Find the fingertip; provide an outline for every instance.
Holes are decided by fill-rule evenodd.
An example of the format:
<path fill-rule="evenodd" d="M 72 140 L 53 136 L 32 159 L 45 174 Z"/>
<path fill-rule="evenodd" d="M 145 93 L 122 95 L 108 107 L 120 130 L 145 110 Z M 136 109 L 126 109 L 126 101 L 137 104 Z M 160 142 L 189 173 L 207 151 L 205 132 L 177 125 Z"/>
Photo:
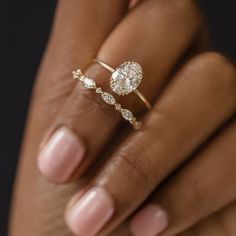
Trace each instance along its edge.
<path fill-rule="evenodd" d="M 84 159 L 85 151 L 85 147 L 83 143 L 79 139 L 74 132 L 69 129 L 65 127 L 61 127 L 55 131 L 44 145 L 38 156 L 38 167 L 43 176 L 44 176 L 49 180 L 56 183 L 63 183 L 67 181 L 74 172 L 79 166 Z"/>
<path fill-rule="evenodd" d="M 70 208 L 67 208 L 65 217 L 67 224 L 70 229 L 75 235 L 84 236 L 93 236 L 97 234 L 101 229 L 110 219 L 114 213 L 114 207 L 113 202 L 110 196 L 103 188 L 99 187 L 92 188 L 81 197 L 73 200 L 73 205 L 70 205 Z"/>
<path fill-rule="evenodd" d="M 159 205 L 153 204 L 149 204 L 139 211 L 133 218 L 130 225 L 130 229 L 133 235 L 136 236 L 156 236 L 158 235 L 165 230 L 168 224 L 168 218 L 167 214 Z"/>

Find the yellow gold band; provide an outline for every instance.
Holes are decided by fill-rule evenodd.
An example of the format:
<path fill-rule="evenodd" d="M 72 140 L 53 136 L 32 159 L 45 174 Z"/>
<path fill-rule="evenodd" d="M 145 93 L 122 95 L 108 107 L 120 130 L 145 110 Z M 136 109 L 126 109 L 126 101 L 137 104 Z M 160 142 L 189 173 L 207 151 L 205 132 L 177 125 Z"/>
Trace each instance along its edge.
<path fill-rule="evenodd" d="M 100 95 L 103 101 L 109 105 L 113 106 L 119 113 L 120 111 L 121 116 L 132 125 L 134 129 L 139 130 L 137 129 L 141 128 L 142 123 L 136 119 L 136 118 L 131 111 L 122 107 L 121 104 L 117 103 L 116 99 L 113 96 L 113 95 L 105 91 L 100 87 L 97 86 L 95 80 L 89 77 L 86 77 L 82 72 L 80 69 L 78 69 L 72 72 L 72 74 L 74 79 L 82 82 L 83 86 L 88 89 L 93 90 L 98 94 Z"/>
<path fill-rule="evenodd" d="M 150 110 L 151 109 L 151 105 L 150 103 L 140 91 L 137 88 L 133 90 L 133 91 L 145 105 L 147 108 L 148 109 Z M 101 66 L 105 69 L 111 72 L 112 73 L 116 72 L 115 71 L 115 69 L 114 68 L 103 61 L 99 59 L 94 59 L 93 61 Z"/>

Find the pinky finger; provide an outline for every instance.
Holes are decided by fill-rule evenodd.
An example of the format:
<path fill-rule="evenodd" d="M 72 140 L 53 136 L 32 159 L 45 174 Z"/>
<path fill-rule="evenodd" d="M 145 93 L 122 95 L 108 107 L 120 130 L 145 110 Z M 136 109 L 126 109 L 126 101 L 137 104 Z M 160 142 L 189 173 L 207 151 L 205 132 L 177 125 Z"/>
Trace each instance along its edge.
<path fill-rule="evenodd" d="M 155 236 L 160 234 L 161 236 L 172 236 L 184 231 L 202 219 L 217 211 L 230 203 L 236 199 L 236 170 L 235 172 L 236 160 L 235 156 L 236 150 L 235 142 L 236 138 L 236 118 L 228 127 L 199 154 L 188 164 L 184 167 L 175 175 L 167 183 L 160 191 L 156 192 L 154 197 L 151 201 L 146 203 L 144 206 L 133 218 L 130 225 L 131 231 L 135 236 Z M 161 234 L 160 233 L 165 229 L 165 231 Z"/>

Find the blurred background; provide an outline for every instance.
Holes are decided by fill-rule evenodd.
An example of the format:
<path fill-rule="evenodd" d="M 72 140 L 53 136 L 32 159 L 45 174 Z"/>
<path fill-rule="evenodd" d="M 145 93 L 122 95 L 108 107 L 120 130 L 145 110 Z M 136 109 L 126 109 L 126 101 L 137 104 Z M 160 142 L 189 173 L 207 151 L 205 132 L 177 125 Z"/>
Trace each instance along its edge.
<path fill-rule="evenodd" d="M 4 0 L 0 0 L 0 31 L 1 29 L 0 46 L 1 50 L 0 57 L 0 109 L 1 113 L 0 120 L 0 185 L 0 236 L 7 236 L 7 223 L 9 212 L 9 208 L 20 146 L 32 87 L 39 63 L 47 42 L 56 5 L 56 0 L 44 1 L 36 1 L 26 0 L 22 1 Z M 207 20 L 212 38 L 212 49 L 222 52 L 235 61 L 236 61 L 236 0 L 201 0 L 199 3 L 204 13 Z"/>

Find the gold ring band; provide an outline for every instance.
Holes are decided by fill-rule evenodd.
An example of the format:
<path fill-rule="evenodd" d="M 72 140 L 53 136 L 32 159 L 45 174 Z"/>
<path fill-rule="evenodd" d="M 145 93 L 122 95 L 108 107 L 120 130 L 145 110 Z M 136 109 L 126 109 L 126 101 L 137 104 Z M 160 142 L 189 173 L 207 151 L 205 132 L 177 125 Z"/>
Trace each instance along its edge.
<path fill-rule="evenodd" d="M 91 78 L 87 77 L 82 73 L 80 69 L 78 69 L 72 72 L 73 78 L 73 79 L 81 81 L 84 87 L 88 89 L 95 90 L 96 93 L 100 95 L 103 101 L 110 105 L 114 106 L 116 110 L 120 112 L 123 118 L 129 122 L 136 130 L 140 128 L 141 128 L 142 123 L 136 119 L 136 118 L 131 111 L 122 107 L 121 104 L 117 103 L 117 102 L 113 95 L 105 91 L 100 87 L 97 86 L 95 80 Z"/>
<path fill-rule="evenodd" d="M 114 69 L 114 68 L 103 61 L 99 59 L 94 59 L 93 61 L 101 66 L 105 69 L 109 71 L 113 74 L 117 71 L 116 70 L 120 69 L 119 67 L 116 69 Z M 145 105 L 149 110 L 151 109 L 151 105 L 150 103 L 140 91 L 136 88 L 131 91 L 134 92 Z M 121 65 L 121 67 L 124 67 L 128 65 L 126 64 L 130 64 L 129 63 L 134 65 L 136 66 L 138 65 L 141 69 L 141 67 L 138 63 L 130 61 L 131 62 L 126 62 Z M 118 94 L 120 95 L 124 95 L 129 93 L 125 93 L 123 94 Z M 140 80 L 141 82 L 141 78 L 142 78 L 141 76 Z M 117 92 L 113 90 L 115 93 Z M 141 73 L 142 75 L 142 72 Z"/>

